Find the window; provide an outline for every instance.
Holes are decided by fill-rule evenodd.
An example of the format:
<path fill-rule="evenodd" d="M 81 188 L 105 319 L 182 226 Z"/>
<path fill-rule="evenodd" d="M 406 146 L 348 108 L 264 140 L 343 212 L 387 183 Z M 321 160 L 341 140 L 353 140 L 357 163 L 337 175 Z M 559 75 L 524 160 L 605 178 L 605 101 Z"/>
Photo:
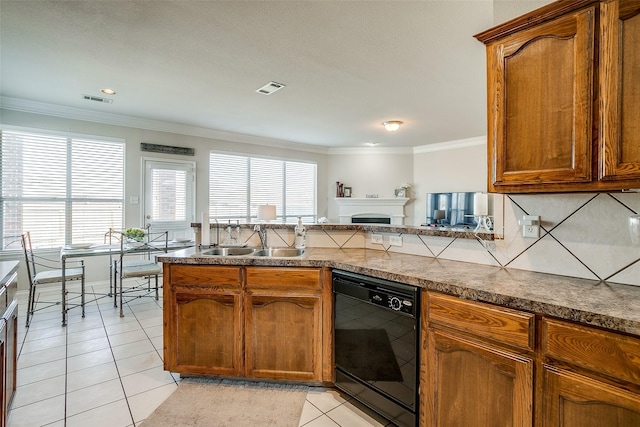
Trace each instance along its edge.
<path fill-rule="evenodd" d="M 110 227 L 123 228 L 124 142 L 117 140 L 104 140 L 55 134 L 45 134 L 8 130 L 1 130 L 1 165 L 2 239 L 3 249 L 20 249 L 20 234 L 31 231 L 33 245 L 37 248 L 52 248 L 72 243 L 98 243 L 103 241 L 104 235 Z"/>
<path fill-rule="evenodd" d="M 188 162 L 172 160 L 144 159 L 145 171 L 145 220 L 154 229 L 172 231 L 172 238 L 175 231 L 179 230 L 183 232 L 190 231 L 190 225 L 194 218 L 195 209 L 194 204 L 194 193 L 195 189 L 194 180 L 195 162 Z"/>
<path fill-rule="evenodd" d="M 316 177 L 317 165 L 313 163 L 244 156 L 211 152 L 210 156 L 209 175 L 209 209 L 211 218 L 222 220 L 238 220 L 242 222 L 253 222 L 257 215 L 257 206 L 265 204 L 276 205 L 276 215 L 283 222 L 295 222 L 298 216 L 302 217 L 304 222 L 316 222 Z"/>

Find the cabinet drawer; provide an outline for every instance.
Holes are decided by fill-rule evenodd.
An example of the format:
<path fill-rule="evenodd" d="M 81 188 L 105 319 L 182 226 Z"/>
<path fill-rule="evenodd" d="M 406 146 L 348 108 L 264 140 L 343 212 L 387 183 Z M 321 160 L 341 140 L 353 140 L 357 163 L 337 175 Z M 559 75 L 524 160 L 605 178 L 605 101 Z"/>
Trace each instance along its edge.
<path fill-rule="evenodd" d="M 450 296 L 434 293 L 428 293 L 428 322 L 438 323 L 465 332 L 531 351 L 534 349 L 534 343 L 535 315 L 488 304 L 469 301 Z"/>
<path fill-rule="evenodd" d="M 542 345 L 545 356 L 577 366 L 606 376 L 640 385 L 640 338 L 636 338 L 558 320 L 544 318 L 542 324 L 543 332 Z"/>
<path fill-rule="evenodd" d="M 246 284 L 247 288 L 274 287 L 299 288 L 308 289 L 321 289 L 320 274 L 321 269 L 313 268 L 288 268 L 252 267 L 246 267 Z"/>
<path fill-rule="evenodd" d="M 169 266 L 169 280 L 172 285 L 204 285 L 227 286 L 231 286 L 240 287 L 240 267 L 213 266 L 191 265 L 174 265 Z"/>

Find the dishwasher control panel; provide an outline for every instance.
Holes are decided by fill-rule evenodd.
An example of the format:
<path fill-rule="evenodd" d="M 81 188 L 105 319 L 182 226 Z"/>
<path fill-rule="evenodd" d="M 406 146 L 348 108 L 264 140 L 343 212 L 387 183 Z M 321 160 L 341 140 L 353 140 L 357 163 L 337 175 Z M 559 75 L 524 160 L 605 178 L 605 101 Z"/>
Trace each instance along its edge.
<path fill-rule="evenodd" d="M 334 293 L 347 295 L 353 298 L 369 302 L 369 303 L 411 316 L 416 316 L 416 311 L 419 304 L 419 289 L 412 286 L 375 278 L 368 277 L 352 273 L 334 273 L 333 282 Z"/>
<path fill-rule="evenodd" d="M 400 311 L 409 314 L 413 314 L 413 302 L 411 299 L 407 299 L 401 296 L 390 294 L 384 291 L 376 290 L 369 290 L 369 301 L 377 305 L 384 306 L 391 309 L 395 311 Z"/>

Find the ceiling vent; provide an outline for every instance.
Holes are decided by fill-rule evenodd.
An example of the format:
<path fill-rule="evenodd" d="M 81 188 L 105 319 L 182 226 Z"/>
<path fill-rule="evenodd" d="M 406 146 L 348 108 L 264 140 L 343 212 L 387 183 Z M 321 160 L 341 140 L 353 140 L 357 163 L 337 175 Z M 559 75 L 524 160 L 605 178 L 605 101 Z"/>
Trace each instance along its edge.
<path fill-rule="evenodd" d="M 285 87 L 285 85 L 275 82 L 271 81 L 271 82 L 256 90 L 256 92 L 266 95 L 269 95 Z"/>
<path fill-rule="evenodd" d="M 111 104 L 113 101 L 112 99 L 96 96 L 83 94 L 82 97 L 85 100 L 93 101 L 98 102 Z"/>

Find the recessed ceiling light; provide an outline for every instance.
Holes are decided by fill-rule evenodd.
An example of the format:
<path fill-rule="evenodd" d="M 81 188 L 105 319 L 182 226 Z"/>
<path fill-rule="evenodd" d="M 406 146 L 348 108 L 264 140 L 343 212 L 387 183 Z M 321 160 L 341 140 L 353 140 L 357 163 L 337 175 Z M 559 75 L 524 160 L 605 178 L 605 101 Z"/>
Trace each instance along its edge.
<path fill-rule="evenodd" d="M 112 89 L 106 88 L 101 89 L 101 91 L 103 94 L 110 95 L 115 95 L 116 93 L 116 91 Z"/>
<path fill-rule="evenodd" d="M 380 143 L 376 142 L 367 142 L 363 144 L 367 146 L 374 147 L 376 146 Z"/>
<path fill-rule="evenodd" d="M 403 123 L 402 121 L 386 121 L 382 123 L 387 131 L 393 132 L 399 129 L 400 125 L 404 124 Z"/>

